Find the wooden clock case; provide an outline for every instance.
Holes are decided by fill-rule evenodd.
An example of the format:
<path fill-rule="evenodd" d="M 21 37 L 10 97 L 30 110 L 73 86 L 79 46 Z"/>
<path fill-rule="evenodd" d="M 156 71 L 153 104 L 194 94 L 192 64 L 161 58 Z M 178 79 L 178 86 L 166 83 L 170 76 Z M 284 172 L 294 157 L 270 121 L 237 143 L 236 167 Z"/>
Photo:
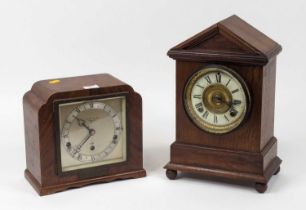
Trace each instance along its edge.
<path fill-rule="evenodd" d="M 143 168 L 142 143 L 142 101 L 141 96 L 137 93 L 128 85 L 108 74 L 99 74 L 86 76 L 66 78 L 57 80 L 53 83 L 48 80 L 39 81 L 35 83 L 30 91 L 25 94 L 23 99 L 25 132 L 26 160 L 27 168 L 25 171 L 25 177 L 40 195 L 45 195 L 71 188 L 79 187 L 90 184 L 101 182 L 107 182 L 119 179 L 136 178 L 143 177 L 147 174 Z M 55 111 L 55 102 L 62 100 L 89 99 L 97 97 L 101 98 L 106 97 L 117 96 L 122 95 L 126 96 L 127 152 L 127 160 L 124 162 L 113 164 L 99 166 L 91 168 L 77 170 L 72 173 L 61 174 L 58 169 L 60 165 L 56 147 L 59 140 L 56 136 L 57 126 Z M 86 89 L 82 87 L 94 85 L 98 88 Z"/>
<path fill-rule="evenodd" d="M 274 136 L 274 112 L 275 90 L 276 56 L 281 50 L 281 46 L 248 24 L 238 17 L 234 15 L 212 26 L 173 48 L 167 54 L 176 61 L 176 140 L 171 146 L 171 161 L 164 167 L 168 169 L 166 173 L 169 179 L 175 179 L 178 171 L 201 174 L 207 177 L 242 183 L 253 183 L 258 192 L 264 192 L 267 188 L 267 184 L 272 175 L 279 173 L 281 160 L 277 155 L 277 140 Z M 196 126 L 188 116 L 185 110 L 183 96 L 186 83 L 193 74 L 207 64 L 216 64 L 226 66 L 236 71 L 246 82 L 251 94 L 251 109 L 244 123 L 234 130 L 226 134 L 213 134 L 205 132 Z"/>

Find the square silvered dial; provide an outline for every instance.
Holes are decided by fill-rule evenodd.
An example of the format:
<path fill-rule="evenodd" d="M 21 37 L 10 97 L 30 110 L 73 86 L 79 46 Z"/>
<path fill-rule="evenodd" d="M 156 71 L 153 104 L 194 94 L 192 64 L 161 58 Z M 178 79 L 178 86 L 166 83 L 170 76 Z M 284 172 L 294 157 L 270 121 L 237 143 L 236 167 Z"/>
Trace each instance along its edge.
<path fill-rule="evenodd" d="M 126 100 L 125 96 L 117 96 L 119 97 L 102 98 L 98 99 L 82 100 L 58 104 L 59 146 L 61 171 L 65 172 L 111 164 L 123 162 L 127 160 L 126 143 Z"/>

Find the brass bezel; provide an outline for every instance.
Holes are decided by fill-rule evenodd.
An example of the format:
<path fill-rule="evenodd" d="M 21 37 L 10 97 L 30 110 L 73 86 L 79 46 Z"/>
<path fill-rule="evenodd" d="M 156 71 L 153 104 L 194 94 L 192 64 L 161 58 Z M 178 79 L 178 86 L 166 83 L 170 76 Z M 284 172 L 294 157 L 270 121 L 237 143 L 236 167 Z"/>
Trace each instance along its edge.
<path fill-rule="evenodd" d="M 225 66 L 219 65 L 206 65 L 198 71 L 192 75 L 188 81 L 185 86 L 184 93 L 184 102 L 185 110 L 190 118 L 193 122 L 195 124 L 201 129 L 207 132 L 215 134 L 223 134 L 228 133 L 232 131 L 238 127 L 244 122 L 247 117 L 251 107 L 251 98 L 249 90 L 246 83 L 240 75 L 233 70 Z M 191 92 L 193 87 L 198 79 L 202 77 L 208 73 L 215 72 L 217 71 L 222 72 L 229 75 L 234 78 L 240 83 L 245 95 L 246 99 L 246 105 L 242 115 L 233 122 L 228 125 L 221 126 L 217 126 L 206 122 L 199 117 L 194 110 L 191 99 Z"/>

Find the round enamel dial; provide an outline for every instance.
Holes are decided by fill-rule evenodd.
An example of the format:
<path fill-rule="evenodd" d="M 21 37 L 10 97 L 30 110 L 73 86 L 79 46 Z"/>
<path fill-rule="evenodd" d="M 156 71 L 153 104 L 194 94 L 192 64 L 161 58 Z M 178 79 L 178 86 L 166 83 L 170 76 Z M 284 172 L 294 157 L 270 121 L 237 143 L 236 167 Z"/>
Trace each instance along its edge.
<path fill-rule="evenodd" d="M 208 66 L 196 72 L 189 80 L 185 88 L 184 99 L 186 111 L 192 120 L 197 126 L 206 131 L 212 133 L 227 133 L 238 127 L 244 120 L 250 107 L 250 95 L 247 86 L 241 77 L 231 69 L 224 66 Z"/>
<path fill-rule="evenodd" d="M 79 105 L 72 110 L 64 122 L 61 134 L 61 142 L 67 153 L 73 158 L 81 162 L 95 162 L 104 160 L 115 148 L 120 140 L 121 124 L 119 115 L 111 106 L 101 102 L 87 102 Z M 88 114 L 91 114 L 92 118 L 88 119 Z"/>

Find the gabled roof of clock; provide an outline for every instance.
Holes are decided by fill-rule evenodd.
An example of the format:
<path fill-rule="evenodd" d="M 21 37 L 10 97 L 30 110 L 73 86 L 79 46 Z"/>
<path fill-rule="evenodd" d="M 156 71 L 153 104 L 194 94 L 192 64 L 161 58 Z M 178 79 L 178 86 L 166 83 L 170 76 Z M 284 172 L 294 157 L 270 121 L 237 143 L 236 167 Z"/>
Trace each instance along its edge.
<path fill-rule="evenodd" d="M 282 49 L 280 45 L 247 23 L 237 16 L 234 15 L 212 26 L 174 47 L 168 51 L 169 58 L 170 57 L 177 60 L 196 61 L 204 62 L 209 61 L 218 61 L 233 62 L 264 65 L 267 64 L 269 60 L 278 54 Z"/>

